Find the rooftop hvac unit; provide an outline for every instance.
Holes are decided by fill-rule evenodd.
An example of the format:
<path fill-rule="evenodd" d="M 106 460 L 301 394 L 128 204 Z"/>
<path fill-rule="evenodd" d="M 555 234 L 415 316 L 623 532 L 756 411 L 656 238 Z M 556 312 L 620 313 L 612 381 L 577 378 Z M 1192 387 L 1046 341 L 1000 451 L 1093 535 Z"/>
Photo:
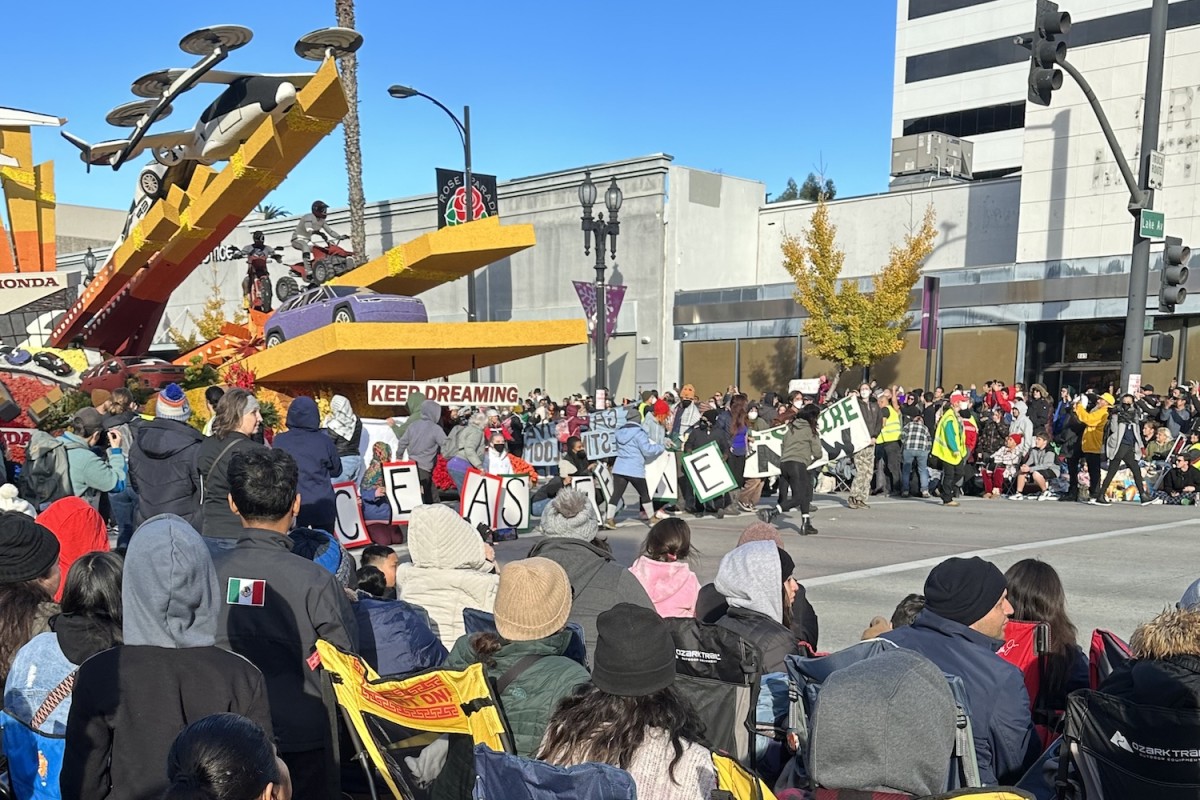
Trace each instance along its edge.
<path fill-rule="evenodd" d="M 972 180 L 973 143 L 944 133 L 928 132 L 893 139 L 891 176 L 931 173 Z"/>

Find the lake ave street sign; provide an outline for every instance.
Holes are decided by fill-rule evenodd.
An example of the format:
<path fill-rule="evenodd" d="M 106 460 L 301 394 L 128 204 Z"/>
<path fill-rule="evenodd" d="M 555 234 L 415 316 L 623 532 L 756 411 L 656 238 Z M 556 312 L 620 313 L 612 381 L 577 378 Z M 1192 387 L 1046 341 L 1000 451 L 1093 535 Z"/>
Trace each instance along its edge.
<path fill-rule="evenodd" d="M 1139 223 L 1139 236 L 1146 239 L 1162 239 L 1165 234 L 1165 213 L 1142 208 L 1140 212 Z"/>

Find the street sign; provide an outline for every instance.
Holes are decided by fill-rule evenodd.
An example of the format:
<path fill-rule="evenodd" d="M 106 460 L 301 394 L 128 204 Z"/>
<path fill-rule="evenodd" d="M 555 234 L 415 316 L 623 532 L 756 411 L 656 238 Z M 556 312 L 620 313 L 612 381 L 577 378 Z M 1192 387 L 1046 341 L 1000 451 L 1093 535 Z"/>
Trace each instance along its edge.
<path fill-rule="evenodd" d="M 1148 188 L 1154 190 L 1162 189 L 1165 175 L 1165 157 L 1163 153 L 1158 151 L 1151 151 L 1149 154 L 1149 165 Z"/>
<path fill-rule="evenodd" d="M 1141 209 L 1139 219 L 1139 237 L 1147 239 L 1160 239 L 1164 237 L 1165 233 L 1165 213 L 1146 209 Z"/>

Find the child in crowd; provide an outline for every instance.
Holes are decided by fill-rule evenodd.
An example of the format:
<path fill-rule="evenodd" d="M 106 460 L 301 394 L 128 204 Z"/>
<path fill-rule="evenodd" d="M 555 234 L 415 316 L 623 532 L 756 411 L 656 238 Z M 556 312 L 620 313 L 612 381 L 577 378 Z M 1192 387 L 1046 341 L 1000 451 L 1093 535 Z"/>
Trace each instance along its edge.
<path fill-rule="evenodd" d="M 657 612 L 663 617 L 694 617 L 700 584 L 687 562 L 691 553 L 690 528 L 682 518 L 672 518 L 658 521 L 650 530 L 642 546 L 642 553 L 629 569 L 646 590 Z"/>
<path fill-rule="evenodd" d="M 1018 470 L 1015 493 L 1010 497 L 1011 501 L 1024 499 L 1023 491 L 1027 482 L 1031 480 L 1041 492 L 1036 499 L 1043 501 L 1053 499 L 1053 494 L 1049 488 L 1049 481 L 1056 479 L 1059 474 L 1059 468 L 1056 462 L 1056 454 L 1048 448 L 1049 437 L 1045 431 L 1039 431 L 1035 437 L 1035 446 L 1030 449 Z"/>
<path fill-rule="evenodd" d="M 989 499 L 999 497 L 1002 493 L 1005 480 L 1016 475 L 1017 467 L 1022 461 L 1021 445 L 1023 440 L 1023 434 L 1013 433 L 1006 438 L 1005 445 L 993 453 L 989 459 L 990 463 L 983 466 L 981 471 L 984 487 L 983 499 Z"/>

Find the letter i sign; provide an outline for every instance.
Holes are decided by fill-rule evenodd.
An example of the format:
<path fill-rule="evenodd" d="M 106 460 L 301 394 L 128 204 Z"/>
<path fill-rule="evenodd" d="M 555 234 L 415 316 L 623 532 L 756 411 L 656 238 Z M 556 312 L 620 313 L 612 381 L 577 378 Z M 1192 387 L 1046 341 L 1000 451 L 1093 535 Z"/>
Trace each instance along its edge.
<path fill-rule="evenodd" d="M 231 577 L 228 581 L 228 588 L 226 602 L 231 605 L 245 605 L 261 607 L 264 605 L 266 580 L 256 579 L 235 578 Z"/>

